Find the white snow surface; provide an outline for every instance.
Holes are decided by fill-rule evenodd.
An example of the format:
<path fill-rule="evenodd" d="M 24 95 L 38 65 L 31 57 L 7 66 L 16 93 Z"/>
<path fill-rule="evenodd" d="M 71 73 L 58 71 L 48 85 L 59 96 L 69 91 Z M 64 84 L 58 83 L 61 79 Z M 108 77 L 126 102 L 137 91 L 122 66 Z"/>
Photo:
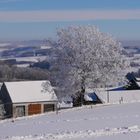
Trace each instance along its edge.
<path fill-rule="evenodd" d="M 10 95 L 12 102 L 15 103 L 31 102 L 42 101 L 56 101 L 57 99 L 57 98 L 54 91 L 52 86 L 51 85 L 49 81 L 19 81 L 21 82 L 17 81 L 19 82 L 5 82 L 5 84 Z M 45 82 L 49 83 L 47 85 L 47 90 L 44 90 L 43 85 L 43 83 L 47 83 Z"/>
<path fill-rule="evenodd" d="M 20 118 L 14 119 L 4 120 L 0 121 L 0 140 L 94 140 L 122 140 L 140 140 L 140 112 L 139 110 L 140 106 L 140 102 L 137 103 L 107 105 L 85 106 L 77 108 L 64 110 L 60 110 L 58 113 L 54 112 L 46 113 L 46 114 Z"/>

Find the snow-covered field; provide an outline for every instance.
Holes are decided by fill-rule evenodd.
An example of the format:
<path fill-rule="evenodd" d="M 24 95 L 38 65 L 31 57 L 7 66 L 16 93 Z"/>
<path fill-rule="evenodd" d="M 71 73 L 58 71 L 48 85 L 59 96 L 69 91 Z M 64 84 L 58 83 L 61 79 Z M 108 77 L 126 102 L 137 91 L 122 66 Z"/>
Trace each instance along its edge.
<path fill-rule="evenodd" d="M 140 140 L 140 103 L 130 103 L 128 104 L 105 105 L 91 106 L 86 106 L 72 109 L 64 110 L 59 111 L 57 115 L 56 112 L 53 112 L 37 116 L 18 118 L 12 121 L 12 119 L 0 121 L 0 140 L 94 140 L 132 140 Z"/>

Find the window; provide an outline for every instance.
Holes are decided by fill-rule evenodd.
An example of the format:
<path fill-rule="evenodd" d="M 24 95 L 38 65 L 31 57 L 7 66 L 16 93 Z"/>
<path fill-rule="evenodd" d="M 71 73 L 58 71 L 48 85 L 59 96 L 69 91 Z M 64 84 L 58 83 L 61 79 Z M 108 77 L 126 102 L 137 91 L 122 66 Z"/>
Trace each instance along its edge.
<path fill-rule="evenodd" d="M 55 107 L 54 104 L 44 104 L 44 112 L 53 111 L 54 111 Z"/>
<path fill-rule="evenodd" d="M 15 116 L 18 117 L 25 116 L 25 106 L 16 106 L 15 112 Z"/>

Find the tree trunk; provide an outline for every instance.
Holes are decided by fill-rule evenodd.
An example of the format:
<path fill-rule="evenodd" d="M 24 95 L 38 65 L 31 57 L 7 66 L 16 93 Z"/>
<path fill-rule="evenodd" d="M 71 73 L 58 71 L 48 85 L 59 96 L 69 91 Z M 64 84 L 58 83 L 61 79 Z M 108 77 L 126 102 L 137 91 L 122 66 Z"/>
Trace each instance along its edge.
<path fill-rule="evenodd" d="M 84 100 L 85 88 L 85 78 L 86 77 L 82 76 L 81 87 L 80 97 L 81 101 L 80 105 L 82 106 L 84 104 Z"/>
<path fill-rule="evenodd" d="M 84 100 L 85 88 L 83 85 L 81 88 L 80 96 L 81 102 L 80 100 L 80 105 L 81 107 L 84 103 Z"/>

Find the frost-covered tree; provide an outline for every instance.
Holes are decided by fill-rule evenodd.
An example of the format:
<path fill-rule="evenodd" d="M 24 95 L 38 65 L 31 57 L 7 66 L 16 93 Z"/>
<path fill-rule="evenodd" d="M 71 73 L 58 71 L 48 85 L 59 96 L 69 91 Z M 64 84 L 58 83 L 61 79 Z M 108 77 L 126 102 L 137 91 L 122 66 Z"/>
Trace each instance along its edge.
<path fill-rule="evenodd" d="M 124 58 L 122 54 L 122 49 L 120 43 L 118 42 L 109 35 L 101 32 L 100 33 L 99 29 L 94 26 L 90 25 L 86 26 L 74 26 L 58 30 L 57 35 L 57 46 L 55 52 L 56 52 L 54 58 L 55 58 L 55 62 L 53 62 L 53 64 L 52 68 L 53 72 L 52 77 L 54 78 L 55 84 L 58 88 L 57 90 L 58 94 L 59 97 L 67 95 L 67 94 L 77 96 L 83 96 L 84 93 L 87 88 L 96 88 L 102 85 L 112 84 L 117 80 L 122 69 L 125 67 Z"/>

